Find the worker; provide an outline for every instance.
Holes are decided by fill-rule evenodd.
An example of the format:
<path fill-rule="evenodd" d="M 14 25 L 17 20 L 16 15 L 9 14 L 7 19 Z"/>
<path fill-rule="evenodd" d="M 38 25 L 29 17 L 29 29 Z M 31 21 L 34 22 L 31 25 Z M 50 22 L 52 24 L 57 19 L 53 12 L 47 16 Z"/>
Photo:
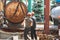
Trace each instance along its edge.
<path fill-rule="evenodd" d="M 36 19 L 34 15 L 34 12 L 30 13 L 32 14 L 31 17 L 33 21 L 33 23 L 31 24 L 33 24 L 31 28 L 31 36 L 32 40 L 34 40 L 35 37 L 35 40 L 37 40 L 36 29 Z"/>
<path fill-rule="evenodd" d="M 24 40 L 27 40 L 27 36 L 29 32 L 30 31 L 31 31 L 32 22 L 31 18 L 31 14 L 29 13 L 28 13 L 26 18 L 25 16 L 24 23 L 24 29 L 25 27 L 24 32 Z"/>

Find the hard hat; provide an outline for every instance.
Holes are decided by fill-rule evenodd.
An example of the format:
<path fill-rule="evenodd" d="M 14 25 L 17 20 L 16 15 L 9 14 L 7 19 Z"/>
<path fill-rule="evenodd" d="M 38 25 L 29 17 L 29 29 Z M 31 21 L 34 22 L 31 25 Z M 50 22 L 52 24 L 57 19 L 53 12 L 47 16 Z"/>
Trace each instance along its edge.
<path fill-rule="evenodd" d="M 60 0 L 54 0 L 57 2 L 55 3 L 60 3 Z"/>
<path fill-rule="evenodd" d="M 32 12 L 32 15 L 34 15 L 34 12 Z"/>
<path fill-rule="evenodd" d="M 27 16 L 31 16 L 31 15 L 30 11 L 28 14 L 27 12 Z"/>

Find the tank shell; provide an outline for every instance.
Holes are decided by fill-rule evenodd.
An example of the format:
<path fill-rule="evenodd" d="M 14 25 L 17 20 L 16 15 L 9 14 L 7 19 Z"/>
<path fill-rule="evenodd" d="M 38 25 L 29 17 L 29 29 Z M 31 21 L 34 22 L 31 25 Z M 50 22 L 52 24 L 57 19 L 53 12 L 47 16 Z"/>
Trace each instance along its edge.
<path fill-rule="evenodd" d="M 27 12 L 27 8 L 25 4 L 21 2 L 12 2 L 11 2 L 7 4 L 5 8 L 5 15 L 7 20 L 13 23 L 20 23 L 24 20 L 24 16 L 25 17 Z M 18 9 L 17 7 L 18 3 L 19 3 Z M 14 16 L 15 10 L 16 12 L 16 14 Z M 16 7 L 17 8 L 17 12 L 16 9 Z"/>

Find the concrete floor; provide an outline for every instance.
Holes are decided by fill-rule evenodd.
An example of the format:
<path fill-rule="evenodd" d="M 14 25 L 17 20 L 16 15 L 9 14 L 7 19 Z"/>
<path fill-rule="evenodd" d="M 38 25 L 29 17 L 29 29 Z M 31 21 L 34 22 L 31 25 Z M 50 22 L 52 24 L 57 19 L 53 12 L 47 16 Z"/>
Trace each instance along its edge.
<path fill-rule="evenodd" d="M 8 37 L 10 37 L 10 36 L 15 36 L 13 34 L 7 34 L 3 32 L 3 33 L 0 31 L 0 40 L 8 40 Z M 44 25 L 40 25 L 38 24 L 38 25 L 36 25 L 36 29 L 43 29 L 44 30 Z M 55 25 L 51 25 L 49 26 L 49 29 L 58 29 L 58 26 Z M 20 34 L 19 33 L 17 34 L 19 36 L 20 39 L 19 40 L 24 40 L 23 38 L 22 39 L 20 38 Z M 9 40 L 11 40 L 10 38 Z M 39 38 L 38 39 L 39 40 Z M 15 34 L 16 35 L 16 34 Z M 2 38 L 2 39 L 1 38 Z"/>

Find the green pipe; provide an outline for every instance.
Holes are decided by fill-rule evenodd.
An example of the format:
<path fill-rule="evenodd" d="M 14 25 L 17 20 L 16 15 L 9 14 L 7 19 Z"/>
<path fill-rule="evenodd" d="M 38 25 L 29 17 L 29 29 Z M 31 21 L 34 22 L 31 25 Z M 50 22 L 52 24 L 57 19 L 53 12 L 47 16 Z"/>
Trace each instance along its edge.
<path fill-rule="evenodd" d="M 31 1 L 33 0 L 28 0 L 28 12 L 31 12 Z"/>

